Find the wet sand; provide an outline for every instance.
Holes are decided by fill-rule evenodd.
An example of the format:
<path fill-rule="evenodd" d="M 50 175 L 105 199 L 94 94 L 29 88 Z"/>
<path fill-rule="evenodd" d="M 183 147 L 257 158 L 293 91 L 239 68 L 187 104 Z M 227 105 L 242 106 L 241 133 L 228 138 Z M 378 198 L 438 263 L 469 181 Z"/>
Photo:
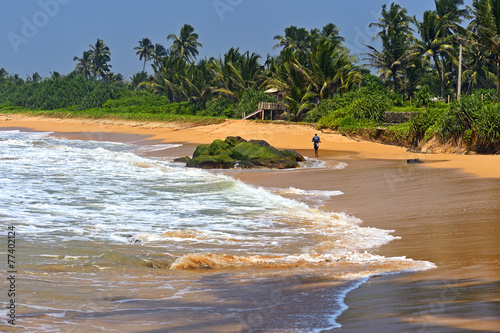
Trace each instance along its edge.
<path fill-rule="evenodd" d="M 41 117 L 33 117 L 22 115 L 0 115 L 0 127 L 9 128 L 23 127 L 39 131 L 51 131 L 66 135 L 77 133 L 84 133 L 83 138 L 94 140 L 100 140 L 112 133 L 128 134 L 126 141 L 132 140 L 131 136 L 139 136 L 139 141 L 149 139 L 160 140 L 170 143 L 189 143 L 194 144 L 209 143 L 216 139 L 223 139 L 228 136 L 240 136 L 247 139 L 265 140 L 275 147 L 293 149 L 312 149 L 312 137 L 316 131 L 312 126 L 281 123 L 259 123 L 240 120 L 228 120 L 221 124 L 205 126 L 195 126 L 191 124 L 181 123 L 142 122 L 118 120 L 92 119 L 60 119 Z M 500 178 L 500 155 L 423 154 L 413 153 L 404 148 L 353 139 L 334 133 L 324 131 L 319 133 L 321 140 L 320 151 L 336 151 L 369 159 L 407 160 L 416 158 L 430 162 L 428 166 L 440 168 L 451 168 L 460 169 L 481 177 Z"/>
<path fill-rule="evenodd" d="M 344 326 L 334 332 L 500 332 L 500 189 L 500 180 L 474 177 L 458 170 L 429 168 L 424 165 L 409 165 L 402 161 L 368 160 L 339 156 L 324 157 L 345 162 L 349 165 L 344 170 L 303 170 L 300 174 L 271 172 L 239 175 L 240 180 L 263 186 L 279 187 L 285 185 L 305 189 L 333 189 L 343 191 L 344 195 L 334 197 L 324 209 L 346 212 L 363 220 L 363 225 L 392 230 L 401 238 L 381 247 L 373 252 L 386 256 L 404 256 L 417 260 L 426 260 L 436 264 L 437 268 L 422 272 L 373 277 L 359 288 L 349 293 L 345 301 L 350 308 L 339 317 L 338 322 Z"/>
<path fill-rule="evenodd" d="M 446 154 L 426 155 L 410 153 L 401 148 L 356 141 L 334 134 L 319 133 L 322 139 L 320 159 L 332 164 L 344 161 L 348 166 L 343 169 L 311 169 L 283 171 L 229 171 L 230 176 L 258 186 L 287 188 L 292 187 L 308 190 L 341 190 L 345 195 L 333 197 L 322 209 L 348 213 L 364 220 L 363 225 L 395 230 L 394 234 L 402 238 L 377 249 L 373 253 L 389 256 L 401 256 L 434 262 L 438 268 L 422 272 L 373 277 L 366 283 L 348 294 L 345 303 L 350 307 L 337 320 L 343 327 L 332 331 L 351 332 L 500 332 L 500 197 L 500 156 L 479 156 Z M 105 123 L 100 125 L 72 120 L 18 119 L 11 115 L 0 118 L 0 127 L 21 127 L 44 131 L 55 131 L 64 137 L 145 142 L 150 139 L 171 143 L 185 143 L 176 151 L 170 150 L 167 154 L 181 156 L 191 154 L 196 144 L 231 135 L 239 135 L 247 139 L 263 139 L 280 148 L 293 148 L 311 158 L 310 142 L 314 129 L 300 126 L 245 123 L 240 122 L 196 128 L 154 125 Z M 313 307 L 315 303 L 290 305 L 290 315 L 296 309 Z M 406 164 L 407 158 L 420 158 L 425 164 Z M 263 321 L 257 331 L 265 332 L 269 321 Z"/>

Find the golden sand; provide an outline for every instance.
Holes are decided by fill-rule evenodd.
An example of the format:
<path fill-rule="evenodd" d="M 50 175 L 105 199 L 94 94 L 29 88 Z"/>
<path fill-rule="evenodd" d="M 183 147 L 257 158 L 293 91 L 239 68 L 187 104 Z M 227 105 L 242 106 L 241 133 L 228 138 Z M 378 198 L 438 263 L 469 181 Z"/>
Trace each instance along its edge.
<path fill-rule="evenodd" d="M 377 331 L 436 331 L 461 332 L 468 330 L 498 332 L 498 288 L 500 284 L 499 238 L 500 194 L 499 180 L 486 178 L 500 178 L 500 155 L 423 154 L 413 153 L 404 148 L 351 139 L 337 134 L 318 131 L 321 138 L 320 157 L 328 161 L 334 156 L 348 157 L 349 167 L 340 172 L 335 169 L 307 170 L 284 172 L 271 171 L 254 173 L 236 172 L 231 175 L 258 186 L 320 190 L 341 190 L 345 195 L 334 197 L 322 208 L 337 212 L 341 211 L 362 219 L 365 226 L 395 230 L 395 235 L 402 238 L 375 250 L 376 254 L 392 257 L 402 256 L 436 263 L 437 269 L 406 275 L 373 277 L 368 283 L 349 293 L 345 302 L 351 307 L 337 320 L 343 325 L 340 332 L 373 332 L 375 327 Z M 25 128 L 34 130 L 55 132 L 69 138 L 107 139 L 112 137 L 125 142 L 155 139 L 168 143 L 191 144 L 181 152 L 188 155 L 195 144 L 206 143 L 229 136 L 240 136 L 246 139 L 262 139 L 277 147 L 299 150 L 307 156 L 314 156 L 311 139 L 316 131 L 312 126 L 228 120 L 222 124 L 196 127 L 188 124 L 134 122 L 130 121 L 57 119 L 19 115 L 0 115 L 0 128 Z M 316 288 L 317 284 L 301 283 L 283 276 L 284 285 L 279 287 L 272 285 L 246 289 L 241 283 L 231 290 L 229 300 L 235 300 L 235 293 L 240 292 L 245 303 L 255 298 L 255 291 L 264 288 L 266 300 L 276 292 L 295 300 L 292 289 L 314 286 L 306 292 L 312 296 L 302 304 L 287 301 L 287 307 L 273 313 L 266 310 L 267 318 L 258 326 L 265 332 L 266 328 L 287 327 L 279 320 L 300 313 L 304 308 L 317 310 L 322 308 L 317 299 L 321 300 L 326 289 Z M 205 268 L 224 267 L 228 264 L 246 266 L 250 258 L 264 263 L 266 258 L 253 258 L 219 255 L 187 255 L 178 262 L 179 268 Z M 228 322 L 223 324 L 214 323 L 214 332 L 232 332 L 241 330 L 241 323 Z M 406 159 L 421 159 L 428 168 L 406 164 Z M 392 267 L 375 267 L 381 272 L 392 271 Z M 172 270 L 157 270 L 158 274 L 175 274 Z M 155 267 L 160 264 L 149 260 L 148 265 Z M 166 253 L 164 262 L 170 262 L 170 256 Z M 178 236 L 166 233 L 165 237 Z"/>
<path fill-rule="evenodd" d="M 335 133 L 318 131 L 313 126 L 278 123 L 260 123 L 242 120 L 227 120 L 222 124 L 203 126 L 194 126 L 190 124 L 178 123 L 143 122 L 119 120 L 99 119 L 64 119 L 18 115 L 0 115 L 0 127 L 23 127 L 38 131 L 50 131 L 62 133 L 95 133 L 92 137 L 96 137 L 96 133 L 118 133 L 144 135 L 152 139 L 160 140 L 167 143 L 191 143 L 196 144 L 209 143 L 216 139 L 223 139 L 228 136 L 240 136 L 246 139 L 265 140 L 274 146 L 283 149 L 310 149 L 312 154 L 312 137 L 317 131 L 321 138 L 320 152 L 325 151 L 336 151 L 354 155 L 361 158 L 398 160 L 417 159 L 426 162 L 428 166 L 439 168 L 456 168 L 483 177 L 500 178 L 500 155 L 463 155 L 450 153 L 424 154 L 410 152 L 405 148 L 352 139 Z"/>

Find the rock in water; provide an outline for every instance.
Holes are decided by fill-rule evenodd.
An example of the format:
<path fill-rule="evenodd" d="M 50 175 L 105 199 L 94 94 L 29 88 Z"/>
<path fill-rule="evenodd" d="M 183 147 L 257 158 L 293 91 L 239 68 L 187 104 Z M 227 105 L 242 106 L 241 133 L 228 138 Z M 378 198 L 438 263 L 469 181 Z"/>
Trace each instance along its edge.
<path fill-rule="evenodd" d="M 199 145 L 196 149 L 192 158 L 188 160 L 186 166 L 207 169 L 228 169 L 237 166 L 243 168 L 271 168 L 275 169 L 294 168 L 299 166 L 298 162 L 305 161 L 304 157 L 298 153 L 292 150 L 287 150 L 281 151 L 273 147 L 263 140 L 252 140 L 248 141 L 238 136 L 236 137 L 227 137 L 224 141 L 219 139 L 215 140 L 209 145 Z"/>

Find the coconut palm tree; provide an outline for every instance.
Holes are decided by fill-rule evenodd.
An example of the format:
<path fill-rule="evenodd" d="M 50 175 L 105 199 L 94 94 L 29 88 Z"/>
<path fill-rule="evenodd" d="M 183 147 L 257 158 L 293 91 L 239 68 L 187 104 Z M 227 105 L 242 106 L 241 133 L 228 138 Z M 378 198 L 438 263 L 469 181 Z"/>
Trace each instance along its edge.
<path fill-rule="evenodd" d="M 245 90 L 249 88 L 256 88 L 263 82 L 263 71 L 264 67 L 259 63 L 260 56 L 254 53 L 248 51 L 243 54 L 240 53 L 239 48 L 232 48 L 224 54 L 224 58 L 214 59 L 210 60 L 210 70 L 214 79 L 215 92 L 223 94 L 234 99 L 238 99 L 238 95 Z"/>
<path fill-rule="evenodd" d="M 420 39 L 417 39 L 410 48 L 409 56 L 422 56 L 422 64 L 431 58 L 434 64 L 434 68 L 437 72 L 440 84 L 441 98 L 445 97 L 446 82 L 445 79 L 445 69 L 442 57 L 446 56 L 453 57 L 454 48 L 453 43 L 455 39 L 454 35 L 446 36 L 445 32 L 446 27 L 443 23 L 444 18 L 438 16 L 437 11 L 425 11 L 422 22 L 420 22 L 414 17 L 414 22 L 420 35 Z"/>
<path fill-rule="evenodd" d="M 290 26 L 285 29 L 285 35 L 278 35 L 274 36 L 274 40 L 279 42 L 273 46 L 273 50 L 280 47 L 283 47 L 283 50 L 291 49 L 292 50 L 304 51 L 308 46 L 310 42 L 310 33 L 304 28 L 298 28 L 295 26 Z"/>
<path fill-rule="evenodd" d="M 490 88 L 494 87 L 496 79 L 494 71 L 492 72 L 490 68 L 492 61 L 491 54 L 487 53 L 479 44 L 468 43 L 467 47 L 464 48 L 464 59 L 466 59 L 464 65 L 465 69 L 463 72 L 463 81 L 468 91 L 475 89 Z"/>
<path fill-rule="evenodd" d="M 139 56 L 139 60 L 143 60 L 144 58 L 143 69 L 143 73 L 145 70 L 146 62 L 150 60 L 153 57 L 154 53 L 154 47 L 150 39 L 148 38 L 141 38 L 143 39 L 139 41 L 139 46 L 133 48 L 138 51 L 135 54 Z"/>
<path fill-rule="evenodd" d="M 469 10 L 465 8 L 460 9 L 459 7 L 464 5 L 464 0 L 435 0 L 436 14 L 437 12 L 438 17 L 443 18 L 442 23 L 445 27 L 444 28 L 444 34 L 447 36 L 453 35 L 464 31 L 464 28 L 459 25 L 463 22 L 463 18 L 471 18 L 469 14 Z"/>
<path fill-rule="evenodd" d="M 343 42 L 346 40 L 339 34 L 340 30 L 335 24 L 331 23 L 329 23 L 322 28 L 321 35 L 330 40 L 339 42 Z"/>
<path fill-rule="evenodd" d="M 500 101 L 500 0 L 474 0 L 473 4 L 475 19 L 471 24 L 471 34 L 468 39 L 469 43 L 477 44 L 485 50 L 493 58 L 497 68 L 496 78 L 497 94 L 497 100 Z"/>
<path fill-rule="evenodd" d="M 367 54 L 368 58 L 364 59 L 369 62 L 369 66 L 379 69 L 378 74 L 386 83 L 391 78 L 394 90 L 398 91 L 402 91 L 405 70 L 409 63 L 410 57 L 406 51 L 411 43 L 412 34 L 413 30 L 410 26 L 411 18 L 407 14 L 407 10 L 398 4 L 392 3 L 388 10 L 386 5 L 382 6 L 381 17 L 378 22 L 370 23 L 369 27 L 376 27 L 380 29 L 373 38 L 373 40 L 380 38 L 382 43 L 382 51 L 378 51 L 375 47 L 367 45 L 371 52 Z"/>
<path fill-rule="evenodd" d="M 343 94 L 352 83 L 362 80 L 358 69 L 353 64 L 358 60 L 351 55 L 349 51 L 336 42 L 325 38 L 320 37 L 316 42 L 316 37 L 312 37 L 311 49 L 307 54 L 307 61 L 301 64 L 296 58 L 291 62 L 294 66 L 304 77 L 304 82 L 307 82 L 307 91 L 312 93 L 320 99 L 332 98 L 337 93 Z"/>
<path fill-rule="evenodd" d="M 92 68 L 91 51 L 84 51 L 82 57 L 80 58 L 75 56 L 72 61 L 78 61 L 74 71 L 85 76 L 85 78 L 90 79 L 92 75 Z"/>
<path fill-rule="evenodd" d="M 3 79 L 7 77 L 8 76 L 8 72 L 4 69 L 6 68 L 1 68 L 0 71 L 0 79 Z"/>
<path fill-rule="evenodd" d="M 180 100 L 180 96 L 185 95 L 181 92 L 181 88 L 180 84 L 182 80 L 182 76 L 186 71 L 188 64 L 183 58 L 171 54 L 160 59 L 157 67 L 154 67 L 155 73 L 150 82 L 142 82 L 139 86 L 147 85 L 147 90 L 160 94 L 165 94 L 171 103 Z"/>
<path fill-rule="evenodd" d="M 194 32 L 194 29 L 191 25 L 185 24 L 181 29 L 179 37 L 174 34 L 167 35 L 167 40 L 171 40 L 174 42 L 170 48 L 173 54 L 184 59 L 189 62 L 194 62 L 199 53 L 198 48 L 203 46 L 198 40 L 199 37 L 197 33 Z"/>
<path fill-rule="evenodd" d="M 37 72 L 34 72 L 31 76 L 31 81 L 36 83 L 41 81 L 43 79 L 41 75 Z"/>
<path fill-rule="evenodd" d="M 149 77 L 147 73 L 145 71 L 141 71 L 141 72 L 136 73 L 130 78 L 129 89 L 136 90 L 141 90 L 140 84 L 147 81 Z M 143 90 L 145 88 L 143 87 L 142 87 Z"/>
<path fill-rule="evenodd" d="M 158 43 L 157 42 L 154 46 L 153 50 L 153 54 L 152 58 L 153 62 L 153 66 L 154 68 L 157 67 L 159 63 L 162 58 L 168 56 L 168 53 L 164 46 Z"/>
<path fill-rule="evenodd" d="M 282 101 L 287 107 L 289 111 L 289 116 L 293 119 L 300 119 L 305 112 L 313 108 L 311 102 L 316 96 L 313 92 L 308 92 L 307 88 L 308 84 L 305 81 L 304 74 L 298 70 L 296 64 L 299 63 L 297 59 L 297 55 L 300 51 L 296 49 L 286 48 L 281 51 L 279 57 L 268 59 L 268 65 L 271 73 L 263 85 L 268 89 L 276 89 L 282 96 Z"/>
<path fill-rule="evenodd" d="M 110 55 L 111 55 L 109 47 L 101 39 L 97 39 L 96 43 L 93 45 L 89 45 L 91 49 L 90 50 L 91 70 L 94 76 L 101 78 L 106 78 L 110 73 L 110 68 L 113 67 L 107 63 L 110 61 Z"/>
<path fill-rule="evenodd" d="M 184 69 L 186 70 L 182 78 L 181 87 L 180 91 L 184 94 L 184 99 L 199 105 L 203 109 L 205 109 L 207 102 L 211 100 L 213 96 L 213 90 L 212 83 L 213 79 L 209 67 L 209 60 L 204 59 L 195 64 L 190 64 Z"/>

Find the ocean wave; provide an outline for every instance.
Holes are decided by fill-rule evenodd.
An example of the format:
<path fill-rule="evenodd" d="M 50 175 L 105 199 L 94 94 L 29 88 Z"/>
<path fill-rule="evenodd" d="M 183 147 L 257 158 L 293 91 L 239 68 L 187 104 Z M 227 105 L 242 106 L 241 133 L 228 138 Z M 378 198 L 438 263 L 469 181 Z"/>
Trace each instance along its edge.
<path fill-rule="evenodd" d="M 347 279 L 356 280 L 378 274 L 391 274 L 396 272 L 425 270 L 437 267 L 433 264 L 426 261 L 417 261 L 403 257 L 386 257 L 372 254 L 368 252 L 358 252 L 354 251 L 344 255 L 326 254 L 317 254 L 313 255 L 309 254 L 291 255 L 280 256 L 276 255 L 263 255 L 241 256 L 228 254 L 214 253 L 189 253 L 178 258 L 171 264 L 170 269 L 175 270 L 185 270 L 208 269 L 215 270 L 251 267 L 268 268 L 286 268 L 321 264 L 327 267 L 334 268 L 338 268 L 335 274 L 335 279 Z"/>

